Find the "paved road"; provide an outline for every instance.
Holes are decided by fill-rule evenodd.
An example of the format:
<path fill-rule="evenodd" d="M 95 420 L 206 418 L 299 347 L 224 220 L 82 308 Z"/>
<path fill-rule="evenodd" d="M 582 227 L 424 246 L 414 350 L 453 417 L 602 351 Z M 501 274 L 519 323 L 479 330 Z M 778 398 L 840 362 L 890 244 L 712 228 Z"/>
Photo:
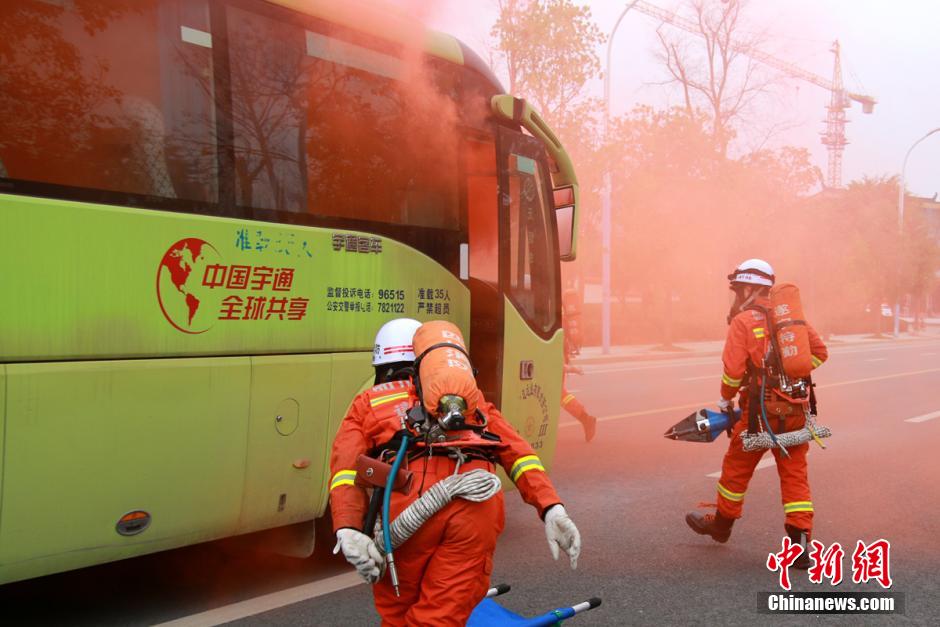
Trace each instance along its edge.
<path fill-rule="evenodd" d="M 725 546 L 689 532 L 682 518 L 701 501 L 714 501 L 715 478 L 727 440 L 706 444 L 667 441 L 660 436 L 665 429 L 697 407 L 714 404 L 721 369 L 714 357 L 675 360 L 590 366 L 570 383 L 587 407 L 602 418 L 596 441 L 585 445 L 578 424 L 563 422 L 553 477 L 583 535 L 584 549 L 577 572 L 551 560 L 538 517 L 513 494 L 507 495 L 507 525 L 497 552 L 493 580 L 515 586 L 503 604 L 522 613 L 537 613 L 552 606 L 600 595 L 605 605 L 575 620 L 574 625 L 667 624 L 743 624 L 771 618 L 756 613 L 760 593 L 776 590 L 776 576 L 763 566 L 768 552 L 779 549 L 783 520 L 777 476 L 772 463 L 757 472 L 749 488 L 744 517 Z M 940 610 L 940 490 L 940 417 L 907 421 L 940 412 L 940 340 L 858 347 L 835 347 L 831 359 L 817 374 L 821 421 L 835 432 L 825 451 L 812 447 L 810 470 L 816 514 L 816 537 L 827 544 L 837 541 L 850 553 L 857 540 L 890 539 L 894 589 L 906 595 L 906 616 L 866 617 L 865 624 L 888 622 L 934 623 Z M 275 607 L 239 620 L 238 625 L 354 625 L 375 623 L 369 589 L 352 581 L 342 563 L 326 557 L 324 541 L 315 562 L 246 554 L 237 547 L 217 543 L 0 588 L 0 600 L 7 608 L 29 610 L 45 621 L 91 624 L 147 624 L 189 616 L 182 624 L 212 623 Z M 795 574 L 794 590 L 831 590 L 809 584 L 804 574 Z M 856 585 L 848 581 L 838 591 L 877 590 L 876 584 Z M 774 624 L 805 624 L 798 616 L 776 617 Z M 202 617 L 191 615 L 218 607 L 228 608 Z M 832 616 L 822 621 L 843 624 L 847 617 Z M 851 559 L 847 556 L 844 567 L 851 579 Z"/>

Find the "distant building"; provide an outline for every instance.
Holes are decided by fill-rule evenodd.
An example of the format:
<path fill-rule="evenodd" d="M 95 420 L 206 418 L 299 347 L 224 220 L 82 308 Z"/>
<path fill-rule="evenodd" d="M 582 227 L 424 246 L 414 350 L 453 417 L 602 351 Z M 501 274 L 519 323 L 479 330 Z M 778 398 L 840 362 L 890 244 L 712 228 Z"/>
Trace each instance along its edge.
<path fill-rule="evenodd" d="M 940 247 L 940 200 L 936 194 L 931 198 L 926 197 L 908 196 L 905 202 L 905 208 L 909 207 L 913 211 L 922 211 L 929 231 Z M 926 306 L 928 316 L 933 312 L 940 312 L 940 270 L 937 270 L 937 282 L 933 290 L 928 294 Z"/>
<path fill-rule="evenodd" d="M 937 193 L 931 198 L 912 196 L 905 203 L 906 207 L 909 204 L 913 210 L 918 210 L 922 211 L 931 233 L 940 245 L 940 203 Z"/>

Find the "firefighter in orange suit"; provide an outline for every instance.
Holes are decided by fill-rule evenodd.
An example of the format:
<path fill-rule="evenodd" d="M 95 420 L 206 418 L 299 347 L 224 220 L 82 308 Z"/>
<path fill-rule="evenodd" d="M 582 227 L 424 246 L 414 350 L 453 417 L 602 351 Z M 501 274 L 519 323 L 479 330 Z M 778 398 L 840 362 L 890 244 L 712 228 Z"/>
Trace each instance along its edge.
<path fill-rule="evenodd" d="M 334 440 L 331 458 L 330 502 L 337 547 L 373 588 L 375 605 L 384 625 L 464 625 L 475 606 L 484 598 L 489 582 L 497 539 L 504 526 L 504 506 L 502 492 L 481 503 L 456 498 L 434 515 L 394 552 L 402 596 L 396 596 L 388 576 L 383 576 L 383 558 L 371 536 L 361 532 L 368 505 L 367 491 L 355 484 L 356 462 L 359 454 L 372 454 L 391 442 L 402 429 L 401 413 L 419 402 L 412 379 L 415 356 L 411 338 L 421 323 L 408 319 L 396 319 L 383 326 L 376 338 L 373 360 L 377 385 L 356 397 Z M 502 466 L 526 502 L 535 507 L 544 523 L 551 554 L 557 559 L 559 548 L 568 554 L 572 568 L 576 568 L 581 539 L 536 454 L 489 402 L 483 402 L 480 408 L 488 420 L 487 431 L 499 437 L 494 446 L 480 450 L 460 449 L 463 460 L 459 462 L 446 454 L 453 449 L 419 449 L 408 457 L 404 467 L 415 474 L 410 494 L 392 493 L 390 521 L 432 485 L 448 476 L 480 468 L 493 472 L 496 464 Z"/>
<path fill-rule="evenodd" d="M 593 415 L 589 414 L 581 402 L 567 388 L 567 374 L 584 374 L 580 368 L 571 364 L 571 360 L 580 353 L 582 342 L 580 323 L 580 309 L 578 301 L 578 293 L 574 290 L 566 290 L 563 296 L 564 364 L 561 405 L 563 409 L 573 416 L 581 423 L 584 433 L 585 441 L 589 442 L 595 437 L 597 420 Z"/>
<path fill-rule="evenodd" d="M 742 263 L 728 277 L 735 297 L 729 317 L 729 328 L 723 354 L 723 374 L 721 382 L 719 408 L 728 411 L 735 396 L 740 392 L 741 417 L 732 430 L 730 444 L 723 461 L 721 477 L 717 486 L 717 511 L 713 514 L 689 513 L 685 521 L 697 533 L 710 536 L 718 542 L 727 542 L 734 521 L 741 517 L 747 487 L 756 467 L 766 450 L 744 452 L 740 435 L 748 426 L 749 387 L 762 385 L 757 370 L 763 368 L 770 336 L 769 323 L 760 309 L 769 310 L 770 304 L 768 293 L 775 280 L 773 269 L 767 262 L 759 259 L 751 259 Z M 805 568 L 809 565 L 808 553 L 813 521 L 813 507 L 807 473 L 808 442 L 788 449 L 789 456 L 784 456 L 778 447 L 773 449 L 780 481 L 786 533 L 794 542 L 802 545 L 805 550 L 794 566 Z M 805 415 L 799 406 L 793 406 L 794 413 L 768 418 L 773 430 L 778 433 L 800 429 L 805 425 Z M 817 367 L 827 359 L 828 353 L 825 345 L 815 330 L 807 325 L 813 366 Z"/>

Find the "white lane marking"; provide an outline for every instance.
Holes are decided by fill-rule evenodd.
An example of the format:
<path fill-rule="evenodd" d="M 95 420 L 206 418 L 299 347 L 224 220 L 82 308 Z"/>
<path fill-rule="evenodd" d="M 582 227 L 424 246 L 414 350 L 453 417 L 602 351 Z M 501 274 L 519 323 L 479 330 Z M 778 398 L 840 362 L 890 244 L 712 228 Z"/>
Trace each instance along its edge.
<path fill-rule="evenodd" d="M 755 468 L 755 471 L 770 467 L 775 465 L 775 459 L 772 455 L 768 457 L 763 459 L 759 462 Z M 711 478 L 721 478 L 721 471 L 717 472 L 711 473 L 705 476 Z"/>
<path fill-rule="evenodd" d="M 362 584 L 365 583 L 356 572 L 350 572 L 251 599 L 156 625 L 155 627 L 212 627 L 251 616 Z"/>
<path fill-rule="evenodd" d="M 880 376 L 833 383 L 817 386 L 818 389 L 822 389 L 854 384 L 890 379 L 936 372 L 940 372 L 940 368 L 934 368 L 930 369 L 927 369 Z"/>
<path fill-rule="evenodd" d="M 894 344 L 887 340 L 890 344 L 881 346 L 875 345 L 868 345 L 830 346 L 830 352 L 837 354 L 850 354 L 870 352 L 880 352 L 887 351 L 932 348 L 936 348 L 938 344 L 934 341 L 924 341 L 924 345 L 917 342 L 913 342 L 898 344 Z"/>
<path fill-rule="evenodd" d="M 906 419 L 905 418 L 905 422 L 917 423 L 924 422 L 937 418 L 940 418 L 940 411 L 934 412 Z"/>
<path fill-rule="evenodd" d="M 710 375 L 682 378 L 681 381 L 692 381 L 710 379 L 715 379 L 717 380 L 721 378 L 711 373 Z"/>
<path fill-rule="evenodd" d="M 867 362 L 873 362 L 884 361 L 888 358 L 870 358 L 865 360 Z"/>
<path fill-rule="evenodd" d="M 714 400 L 706 400 L 693 403 L 638 411 L 601 417 L 597 418 L 598 422 L 604 422 L 639 416 L 662 413 L 685 409 L 697 409 L 714 405 Z M 893 374 L 839 382 L 822 385 L 818 385 L 816 389 L 823 389 L 890 379 L 936 372 L 940 372 L 940 368 L 927 369 Z M 559 423 L 559 428 L 572 427 L 581 423 L 574 421 Z"/>
<path fill-rule="evenodd" d="M 644 370 L 695 366 L 704 365 L 714 365 L 715 357 L 709 358 L 692 358 L 679 361 L 671 360 L 666 363 L 659 363 L 651 365 L 622 365 L 618 367 L 602 368 L 593 367 L 585 369 L 585 374 L 622 372 Z"/>

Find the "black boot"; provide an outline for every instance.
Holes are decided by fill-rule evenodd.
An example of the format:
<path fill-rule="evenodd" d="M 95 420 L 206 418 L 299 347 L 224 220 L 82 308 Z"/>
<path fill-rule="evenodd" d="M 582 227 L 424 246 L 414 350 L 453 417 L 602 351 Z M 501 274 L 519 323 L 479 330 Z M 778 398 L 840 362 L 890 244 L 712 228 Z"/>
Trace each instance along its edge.
<path fill-rule="evenodd" d="M 703 535 L 710 535 L 716 542 L 725 543 L 729 539 L 734 519 L 724 517 L 717 511 L 713 514 L 703 514 L 699 512 L 691 512 L 687 514 L 685 519 L 689 527 L 697 533 Z"/>
<path fill-rule="evenodd" d="M 810 567 L 811 563 L 809 555 L 810 550 L 811 532 L 807 530 L 804 530 L 785 523 L 785 530 L 793 545 L 798 544 L 803 547 L 803 551 L 793 564 L 793 567 L 800 570 L 806 570 Z"/>

